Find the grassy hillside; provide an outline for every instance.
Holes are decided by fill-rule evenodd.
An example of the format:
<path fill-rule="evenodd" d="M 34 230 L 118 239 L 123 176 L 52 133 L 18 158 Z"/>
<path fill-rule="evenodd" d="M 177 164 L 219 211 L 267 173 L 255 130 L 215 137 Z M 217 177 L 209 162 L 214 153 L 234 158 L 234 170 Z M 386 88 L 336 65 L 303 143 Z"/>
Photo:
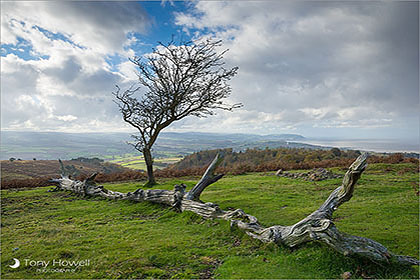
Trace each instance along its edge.
<path fill-rule="evenodd" d="M 47 192 L 48 187 L 28 190 L 2 190 L 2 215 L 1 278 L 241 278 L 339 278 L 342 273 L 348 271 L 356 278 L 366 277 L 381 278 L 418 278 L 418 268 L 376 265 L 361 259 L 353 259 L 339 255 L 325 246 L 314 243 L 301 246 L 295 250 L 271 245 L 265 245 L 235 230 L 231 230 L 227 222 L 218 220 L 207 221 L 192 213 L 176 213 L 172 209 L 148 203 L 134 203 L 126 201 L 111 201 L 95 198 L 82 198 L 66 192 Z M 383 244 L 395 253 L 417 256 L 419 251 L 419 213 L 418 184 L 419 176 L 416 164 L 405 163 L 401 164 L 370 164 L 356 187 L 352 200 L 341 206 L 335 213 L 335 222 L 339 229 L 348 233 L 371 238 Z M 222 209 L 240 208 L 257 217 L 266 226 L 277 224 L 291 224 L 306 216 L 318 207 L 335 187 L 340 184 L 340 179 L 313 182 L 277 177 L 264 173 L 252 173 L 239 176 L 227 176 L 208 188 L 202 195 L 202 200 L 218 203 Z M 64 267 L 46 267 L 52 270 L 37 272 L 36 267 L 26 266 L 24 260 L 61 260 L 74 261 L 89 260 L 89 266 L 80 267 L 74 271 L 61 272 L 56 270 Z M 174 184 L 186 183 L 189 190 L 199 178 L 161 179 L 160 189 L 172 189 Z M 136 190 L 142 183 L 126 183 L 122 184 L 106 184 L 107 188 L 124 192 Z M 23 263 L 18 269 L 9 268 L 13 258 L 18 258 Z M 331 169 L 337 173 L 344 173 L 342 169 Z"/>
<path fill-rule="evenodd" d="M 1 174 L 2 180 L 21 179 L 26 179 L 43 177 L 47 177 L 51 178 L 59 176 L 61 172 L 58 160 L 15 160 L 13 161 L 6 160 L 0 161 L 1 169 Z M 75 176 L 86 174 L 91 174 L 95 172 L 109 173 L 126 171 L 126 169 L 120 165 L 110 163 L 97 159 L 78 159 L 73 160 L 63 161 L 66 170 Z"/>

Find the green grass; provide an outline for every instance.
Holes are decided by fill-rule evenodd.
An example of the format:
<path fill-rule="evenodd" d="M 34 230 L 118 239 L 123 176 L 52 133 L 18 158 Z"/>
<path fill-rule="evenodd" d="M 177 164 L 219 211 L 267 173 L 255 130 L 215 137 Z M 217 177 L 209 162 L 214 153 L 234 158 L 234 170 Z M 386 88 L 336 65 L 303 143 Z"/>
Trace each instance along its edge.
<path fill-rule="evenodd" d="M 292 250 L 284 247 L 261 243 L 230 227 L 228 222 L 219 220 L 205 220 L 190 212 L 178 213 L 169 208 L 149 203 L 134 203 L 126 201 L 112 201 L 95 198 L 82 198 L 67 192 L 47 192 L 48 187 L 29 190 L 2 190 L 2 213 L 1 278 L 235 278 L 339 278 L 343 272 L 350 271 L 356 279 L 367 276 L 375 278 L 418 278 L 418 268 L 374 264 L 366 260 L 343 257 L 322 244 L 309 243 Z M 414 165 L 406 164 L 391 165 L 375 164 L 368 167 L 356 187 L 353 198 L 338 209 L 334 216 L 337 227 L 347 233 L 371 238 L 385 245 L 394 253 L 415 256 L 419 254 L 419 201 L 413 188 L 418 188 L 419 176 Z M 202 200 L 218 203 L 222 209 L 239 208 L 257 217 L 263 225 L 290 225 L 303 218 L 319 207 L 333 189 L 341 183 L 340 178 L 316 183 L 273 176 L 266 173 L 253 173 L 239 176 L 227 176 L 206 189 L 202 196 Z M 73 272 L 37 272 L 35 267 L 25 266 L 24 259 L 39 260 L 90 260 L 90 265 L 80 268 Z M 197 182 L 198 178 L 182 178 L 178 179 L 162 179 L 156 188 L 172 189 L 174 185 L 183 182 L 190 188 Z M 107 188 L 124 192 L 132 191 L 142 186 L 142 182 L 130 183 L 106 184 Z M 9 268 L 13 258 L 21 259 L 22 265 L 16 269 Z M 336 168 L 334 172 L 344 172 Z"/>

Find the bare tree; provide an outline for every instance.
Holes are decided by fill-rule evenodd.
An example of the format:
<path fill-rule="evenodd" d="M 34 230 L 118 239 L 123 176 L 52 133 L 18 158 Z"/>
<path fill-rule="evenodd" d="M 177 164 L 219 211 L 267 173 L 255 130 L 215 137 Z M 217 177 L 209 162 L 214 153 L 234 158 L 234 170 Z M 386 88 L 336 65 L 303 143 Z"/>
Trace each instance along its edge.
<path fill-rule="evenodd" d="M 230 110 L 242 106 L 238 104 L 229 105 L 223 101 L 231 94 L 231 86 L 227 83 L 237 72 L 238 66 L 227 70 L 224 66 L 223 56 L 227 50 L 218 53 L 217 49 L 221 46 L 221 41 L 208 39 L 195 43 L 189 42 L 175 45 L 173 41 L 167 44 L 159 43 L 158 47 L 154 49 L 152 53 L 141 57 L 137 57 L 129 60 L 138 67 L 139 86 L 131 88 L 122 92 L 117 85 L 117 91 L 113 93 L 117 104 L 124 120 L 138 130 L 138 134 L 131 136 L 136 140 L 132 144 L 138 151 L 142 152 L 147 166 L 148 185 L 156 184 L 153 172 L 153 160 L 151 149 L 161 131 L 174 122 L 189 116 L 203 117 L 214 114 L 214 109 Z M 136 95 L 143 90 L 143 95 Z"/>

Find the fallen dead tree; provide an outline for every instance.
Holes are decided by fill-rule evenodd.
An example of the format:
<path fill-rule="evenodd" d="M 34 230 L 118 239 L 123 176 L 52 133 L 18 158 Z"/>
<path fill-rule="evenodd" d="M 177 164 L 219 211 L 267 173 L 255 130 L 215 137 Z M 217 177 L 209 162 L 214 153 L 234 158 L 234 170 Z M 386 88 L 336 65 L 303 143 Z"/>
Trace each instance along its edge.
<path fill-rule="evenodd" d="M 217 204 L 209 202 L 205 203 L 200 200 L 200 195 L 208 186 L 222 178 L 223 174 L 215 175 L 215 170 L 222 160 L 222 156 L 218 153 L 200 180 L 190 191 L 186 191 L 186 185 L 175 185 L 174 190 L 140 189 L 133 192 L 124 193 L 108 190 L 101 186 L 96 185 L 95 180 L 96 172 L 83 181 L 71 180 L 63 168 L 61 179 L 54 179 L 50 181 L 58 185 L 55 190 L 67 190 L 85 196 L 98 196 L 109 199 L 118 199 L 138 202 L 147 201 L 171 206 L 180 211 L 191 211 L 207 219 L 222 219 L 231 221 L 231 227 L 238 227 L 252 237 L 266 243 L 271 242 L 291 247 L 312 241 L 323 243 L 331 247 L 345 256 L 359 256 L 367 258 L 374 262 L 385 263 L 395 262 L 404 265 L 419 265 L 420 261 L 413 257 L 397 255 L 388 251 L 386 247 L 375 241 L 367 238 L 350 235 L 339 231 L 332 221 L 333 212 L 342 204 L 350 200 L 357 182 L 367 165 L 367 154 L 362 154 L 353 162 L 344 176 L 342 185 L 335 189 L 321 206 L 311 214 L 302 220 L 291 226 L 283 226 L 277 225 L 266 228 L 259 224 L 257 218 L 244 212 L 240 209 L 225 211 L 219 208 Z"/>

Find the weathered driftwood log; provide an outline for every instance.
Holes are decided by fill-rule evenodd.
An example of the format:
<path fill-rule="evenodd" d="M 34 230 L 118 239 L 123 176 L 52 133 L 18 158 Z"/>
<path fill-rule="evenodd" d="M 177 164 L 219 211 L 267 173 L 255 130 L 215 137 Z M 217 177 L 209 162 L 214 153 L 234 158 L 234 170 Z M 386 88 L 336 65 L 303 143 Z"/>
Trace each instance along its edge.
<path fill-rule="evenodd" d="M 215 170 L 222 160 L 222 155 L 217 155 L 210 165 L 201 179 L 191 191 L 186 192 L 186 186 L 182 184 L 175 186 L 174 190 L 139 189 L 133 192 L 124 193 L 107 190 L 102 186 L 97 186 L 94 181 L 96 173 L 83 181 L 79 181 L 70 179 L 62 165 L 62 178 L 50 180 L 57 185 L 57 190 L 66 190 L 86 196 L 98 196 L 109 199 L 124 199 L 138 202 L 146 201 L 168 205 L 180 211 L 191 211 L 207 219 L 223 219 L 231 221 L 231 226 L 235 226 L 244 231 L 250 236 L 265 242 L 272 242 L 290 247 L 294 247 L 306 242 L 314 241 L 326 244 L 346 256 L 360 256 L 365 257 L 375 262 L 385 263 L 394 262 L 404 265 L 419 265 L 420 261 L 412 257 L 396 255 L 388 251 L 387 248 L 377 242 L 367 238 L 355 236 L 340 232 L 333 223 L 332 218 L 333 212 L 342 204 L 350 200 L 357 182 L 367 165 L 367 154 L 362 154 L 351 165 L 345 175 L 341 186 L 335 189 L 321 206 L 311 214 L 302 220 L 291 226 L 283 226 L 277 225 L 266 228 L 259 224 L 257 218 L 239 209 L 228 211 L 221 210 L 217 204 L 200 202 L 200 195 L 206 187 L 220 179 L 224 174 L 214 175 Z"/>

